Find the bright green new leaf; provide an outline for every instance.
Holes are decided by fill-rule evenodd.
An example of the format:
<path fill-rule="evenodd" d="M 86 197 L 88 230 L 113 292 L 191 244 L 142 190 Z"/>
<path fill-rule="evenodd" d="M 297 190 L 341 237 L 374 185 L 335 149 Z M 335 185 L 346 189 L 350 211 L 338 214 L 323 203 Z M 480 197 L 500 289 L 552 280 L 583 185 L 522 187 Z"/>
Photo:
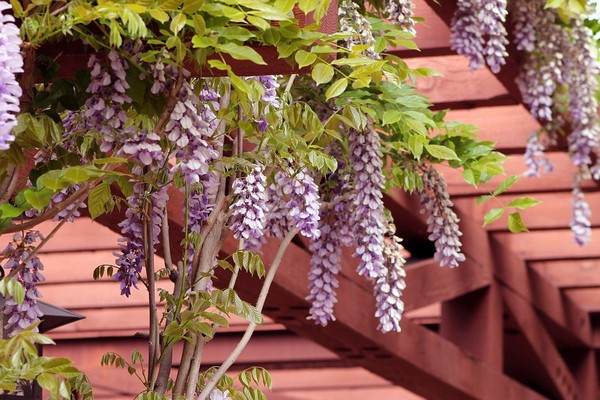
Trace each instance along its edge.
<path fill-rule="evenodd" d="M 187 21 L 187 17 L 186 15 L 182 13 L 177 13 L 171 20 L 170 26 L 170 30 L 175 34 L 178 34 L 185 25 Z"/>
<path fill-rule="evenodd" d="M 23 193 L 25 198 L 28 203 L 38 211 L 41 211 L 50 204 L 51 198 L 54 193 L 54 191 L 45 188 L 40 190 L 36 190 L 32 188 L 28 188 Z"/>
<path fill-rule="evenodd" d="M 490 210 L 485 214 L 484 219 L 484 226 L 485 226 L 497 220 L 504 214 L 505 210 L 504 208 L 495 208 Z"/>
<path fill-rule="evenodd" d="M 525 225 L 521 218 L 521 216 L 519 212 L 514 212 L 509 215 L 508 222 L 508 226 L 509 230 L 513 233 L 525 232 L 529 232 Z"/>
<path fill-rule="evenodd" d="M 425 144 L 425 148 L 430 155 L 435 158 L 443 160 L 459 160 L 459 159 L 455 152 L 451 149 L 447 147 L 439 145 Z"/>
<path fill-rule="evenodd" d="M 222 44 L 217 44 L 215 47 L 217 51 L 229 54 L 233 58 L 239 60 L 248 60 L 260 65 L 267 65 L 260 54 L 250 47 L 237 44 L 232 42 Z"/>
<path fill-rule="evenodd" d="M 112 195 L 109 183 L 103 182 L 95 187 L 90 193 L 88 199 L 88 207 L 92 220 L 103 214 L 112 210 L 113 203 L 112 200 Z"/>
<path fill-rule="evenodd" d="M 499 185 L 497 189 L 496 189 L 492 195 L 497 196 L 503 193 L 514 185 L 520 178 L 520 176 L 515 175 L 509 177 Z"/>
<path fill-rule="evenodd" d="M 296 52 L 294 58 L 296 62 L 300 68 L 310 65 L 312 65 L 317 59 L 317 58 L 316 54 L 310 53 L 306 51 L 301 49 Z"/>
<path fill-rule="evenodd" d="M 159 9 L 149 9 L 148 12 L 152 18 L 160 22 L 160 23 L 164 23 L 169 20 L 169 16 L 166 12 Z"/>
<path fill-rule="evenodd" d="M 403 115 L 402 111 L 396 110 L 387 110 L 383 113 L 382 118 L 382 125 L 387 125 L 395 123 L 402 119 Z"/>
<path fill-rule="evenodd" d="M 341 78 L 336 81 L 327 89 L 326 94 L 326 99 L 328 100 L 332 98 L 336 97 L 343 93 L 346 89 L 348 85 L 348 79 L 346 78 Z"/>
<path fill-rule="evenodd" d="M 22 214 L 23 210 L 12 205 L 8 203 L 3 203 L 5 204 L 0 205 L 0 218 L 13 218 L 17 217 Z"/>
<path fill-rule="evenodd" d="M 530 197 L 520 197 L 508 203 L 508 207 L 513 207 L 519 209 L 526 209 L 534 206 L 541 203 L 540 201 Z"/>
<path fill-rule="evenodd" d="M 20 282 L 13 278 L 5 278 L 0 281 L 0 293 L 4 296 L 10 296 L 19 304 L 23 303 L 25 293 L 24 289 Z"/>
<path fill-rule="evenodd" d="M 311 76 L 317 85 L 330 82 L 333 78 L 334 74 L 334 69 L 331 65 L 324 63 L 319 63 L 313 67 L 311 72 Z"/>

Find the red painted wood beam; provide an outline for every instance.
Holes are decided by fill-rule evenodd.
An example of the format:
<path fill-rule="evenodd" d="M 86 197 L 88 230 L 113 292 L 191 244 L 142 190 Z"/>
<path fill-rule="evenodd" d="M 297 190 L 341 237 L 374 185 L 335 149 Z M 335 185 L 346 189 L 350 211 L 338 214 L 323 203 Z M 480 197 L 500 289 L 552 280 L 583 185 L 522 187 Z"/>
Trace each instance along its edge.
<path fill-rule="evenodd" d="M 505 286 L 502 286 L 501 291 L 503 300 L 507 305 L 516 321 L 521 331 L 533 349 L 534 353 L 540 361 L 545 370 L 546 381 L 556 397 L 566 400 L 570 400 L 581 399 L 579 392 L 579 386 L 559 352 L 553 340 L 529 303 Z"/>

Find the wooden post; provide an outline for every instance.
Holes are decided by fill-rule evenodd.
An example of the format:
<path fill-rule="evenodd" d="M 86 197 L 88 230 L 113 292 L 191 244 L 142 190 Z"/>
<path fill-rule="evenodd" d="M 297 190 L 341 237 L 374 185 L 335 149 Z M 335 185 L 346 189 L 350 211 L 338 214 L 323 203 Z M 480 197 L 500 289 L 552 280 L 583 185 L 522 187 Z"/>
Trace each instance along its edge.
<path fill-rule="evenodd" d="M 502 372 L 503 348 L 502 342 L 503 334 L 503 306 L 497 285 L 493 283 L 490 286 L 442 303 L 441 335 L 456 344 L 464 351 Z"/>

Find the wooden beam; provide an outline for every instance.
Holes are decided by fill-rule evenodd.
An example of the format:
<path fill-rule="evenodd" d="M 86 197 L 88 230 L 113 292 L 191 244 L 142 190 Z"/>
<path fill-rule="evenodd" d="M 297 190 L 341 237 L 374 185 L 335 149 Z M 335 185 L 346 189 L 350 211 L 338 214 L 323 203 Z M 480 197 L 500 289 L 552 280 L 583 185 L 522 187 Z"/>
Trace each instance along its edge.
<path fill-rule="evenodd" d="M 409 311 L 433 304 L 450 300 L 488 286 L 492 281 L 492 275 L 491 270 L 469 259 L 458 269 L 441 268 L 438 262 L 432 259 L 413 263 L 410 260 L 406 268 L 407 276 L 405 280 L 407 285 L 403 295 L 405 306 L 405 311 Z"/>
<path fill-rule="evenodd" d="M 483 69 L 473 72 L 468 69 L 468 62 L 463 56 L 454 55 L 439 57 L 423 57 L 408 59 L 406 61 L 410 68 L 428 67 L 440 72 L 443 76 L 416 78 L 416 87 L 418 92 L 428 97 L 428 100 L 434 104 L 444 102 L 460 103 L 465 101 L 469 102 L 493 99 L 507 94 L 505 87 L 497 80 L 489 70 Z"/>
<path fill-rule="evenodd" d="M 600 286 L 600 260 L 596 259 L 586 259 L 584 260 L 554 261 L 528 262 L 528 265 L 555 286 L 563 289 L 572 288 L 591 288 Z"/>
<path fill-rule="evenodd" d="M 568 400 L 573 400 L 581 398 L 578 393 L 579 391 L 578 385 L 565 362 L 558 351 L 554 342 L 546 330 L 544 326 L 529 303 L 505 286 L 501 288 L 503 298 L 516 321 L 520 329 L 533 349 L 535 354 L 540 361 L 545 370 L 547 377 L 547 382 L 551 384 L 551 388 L 557 398 Z"/>
<path fill-rule="evenodd" d="M 442 314 L 440 330 L 441 335 L 457 345 L 463 350 L 499 370 L 503 370 L 503 308 L 498 286 L 494 284 L 483 289 L 478 290 L 449 301 L 442 303 Z"/>
<path fill-rule="evenodd" d="M 585 347 L 591 345 L 591 327 L 588 313 L 571 299 L 563 295 L 561 291 L 547 281 L 535 271 L 528 268 L 524 261 L 511 252 L 510 248 L 492 238 L 494 252 L 495 268 L 495 276 L 505 285 L 562 329 L 563 334 L 571 337 L 571 346 L 578 346 Z"/>
<path fill-rule="evenodd" d="M 447 119 L 459 121 L 472 124 L 479 128 L 477 132 L 479 137 L 484 140 L 489 140 L 496 143 L 496 149 L 506 154 L 523 153 L 525 148 L 528 136 L 532 132 L 536 131 L 540 128 L 540 124 L 534 119 L 526 108 L 520 105 L 501 106 L 495 107 L 481 107 L 476 109 L 460 110 L 451 109 L 447 114 Z"/>
<path fill-rule="evenodd" d="M 523 177 L 512 187 L 506 192 L 509 194 L 517 194 L 534 196 L 539 193 L 571 192 L 573 183 L 572 176 L 577 171 L 567 153 L 561 152 L 548 152 L 547 155 L 550 161 L 554 163 L 557 172 L 531 178 Z M 486 194 L 494 191 L 500 182 L 507 178 L 505 174 L 492 179 L 489 183 L 482 184 L 475 188 L 464 181 L 461 175 L 461 171 L 445 167 L 442 171 L 447 182 L 449 192 L 453 198 Z M 526 169 L 523 155 L 513 155 L 503 164 L 507 175 L 521 175 Z M 598 187 L 596 183 L 589 180 L 583 183 L 583 187 L 584 191 L 593 190 L 597 190 Z"/>
<path fill-rule="evenodd" d="M 517 235 L 511 233 L 499 232 L 493 234 L 493 237 L 506 248 L 510 248 L 516 254 L 524 260 L 529 261 L 572 260 L 598 258 L 600 257 L 600 246 L 595 246 L 593 242 L 585 246 L 581 246 L 576 243 L 570 229 L 555 229 L 553 230 L 535 231 L 527 232 Z M 600 228 L 596 228 L 592 230 L 592 237 L 597 238 L 600 234 Z"/>
<path fill-rule="evenodd" d="M 522 217 L 528 230 L 568 229 L 572 216 L 572 210 L 571 203 L 573 199 L 573 194 L 569 191 L 564 192 L 546 193 L 537 193 L 531 196 L 542 202 L 531 209 L 521 211 Z M 502 204 L 506 205 L 516 198 L 522 196 L 522 194 L 510 194 L 497 197 L 499 201 L 491 201 L 481 204 L 476 204 L 476 199 L 467 197 L 454 199 L 455 204 L 475 220 L 483 224 L 485 213 L 494 208 Z M 600 192 L 589 192 L 584 196 L 592 212 L 590 220 L 593 227 L 600 227 Z M 506 218 L 502 218 L 486 226 L 486 230 L 491 231 L 508 231 Z M 521 180 L 528 180 L 524 176 Z"/>
<path fill-rule="evenodd" d="M 563 292 L 583 309 L 588 312 L 593 313 L 600 313 L 600 287 L 591 287 L 589 288 L 582 288 L 564 289 Z"/>
<path fill-rule="evenodd" d="M 599 395 L 599 386 L 598 381 L 599 377 L 598 372 L 598 367 L 596 359 L 596 350 L 574 350 L 565 352 L 563 354 L 567 363 L 572 371 L 579 388 L 580 399 L 597 399 Z"/>

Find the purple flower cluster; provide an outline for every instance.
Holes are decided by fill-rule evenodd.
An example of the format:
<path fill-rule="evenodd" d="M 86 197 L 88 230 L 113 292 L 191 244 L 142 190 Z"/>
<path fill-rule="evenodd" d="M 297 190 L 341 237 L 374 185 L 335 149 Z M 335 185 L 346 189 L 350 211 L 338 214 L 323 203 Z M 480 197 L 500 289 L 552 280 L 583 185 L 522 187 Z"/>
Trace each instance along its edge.
<path fill-rule="evenodd" d="M 569 137 L 569 152 L 574 164 L 579 166 L 592 164 L 591 155 L 600 142 L 600 120 L 597 113 L 598 105 L 596 96 L 598 89 L 598 82 L 597 77 L 599 72 L 594 41 L 592 37 L 592 31 L 583 25 L 582 21 L 575 21 L 572 30 L 572 43 L 567 49 L 564 63 L 565 65 L 569 91 L 569 107 L 573 130 Z"/>
<path fill-rule="evenodd" d="M 251 248 L 253 243 L 261 238 L 264 234 L 264 228 L 266 220 L 267 204 L 266 186 L 266 179 L 264 175 L 264 166 L 258 163 L 255 168 L 243 179 L 237 179 L 233 184 L 233 190 L 238 199 L 231 205 L 232 215 L 232 223 L 231 228 L 236 239 L 242 239 L 249 242 L 245 242 L 245 248 Z M 248 241 L 251 237 L 253 241 Z"/>
<path fill-rule="evenodd" d="M 287 207 L 287 202 L 283 194 L 283 189 L 279 184 L 279 182 L 286 183 L 286 176 L 281 172 L 277 172 L 272 183 L 268 186 L 266 191 L 267 199 L 267 209 L 265 227 L 265 235 L 270 237 L 281 238 L 285 237 L 289 231 L 291 223 Z"/>
<path fill-rule="evenodd" d="M 143 219 L 145 212 L 144 207 L 148 208 L 147 212 L 150 217 L 152 228 L 153 237 L 151 238 L 153 246 L 158 243 L 158 237 L 161 231 L 163 211 L 168 200 L 167 188 L 164 187 L 153 192 L 147 191 L 145 183 L 137 182 L 134 186 L 133 194 L 127 198 L 128 207 L 125 214 L 127 218 L 119 224 L 123 238 L 119 239 L 119 252 L 113 253 L 117 257 L 116 264 L 119 268 L 113 278 L 121 283 L 121 294 L 129 297 L 131 293 L 131 286 L 137 288 L 138 276 L 142 271 L 145 258 L 154 256 L 145 252 L 143 239 L 145 235 L 143 231 L 144 226 Z M 133 173 L 142 173 L 140 167 L 136 167 Z"/>
<path fill-rule="evenodd" d="M 19 282 L 22 284 L 25 291 L 25 296 L 23 301 L 20 305 L 11 297 L 5 297 L 5 304 L 4 313 L 8 318 L 5 327 L 6 331 L 9 336 L 14 336 L 20 331 L 28 327 L 39 319 L 43 314 L 37 304 L 37 299 L 42 297 L 36 285 L 45 280 L 41 272 L 45 268 L 37 256 L 33 256 L 16 276 Z M 43 240 L 42 235 L 37 231 L 28 231 L 23 238 L 19 232 L 15 234 L 12 242 L 8 244 L 1 254 L 8 259 L 4 267 L 8 272 L 18 268 L 30 255 L 37 239 Z"/>
<path fill-rule="evenodd" d="M 290 170 L 288 175 L 282 174 L 276 175 L 277 183 L 281 188 L 283 194 L 289 197 L 285 207 L 288 211 L 288 215 L 292 225 L 300 229 L 300 233 L 304 236 L 310 238 L 315 238 L 319 237 L 320 203 L 318 188 L 313 179 L 306 169 L 303 169 L 294 174 Z"/>
<path fill-rule="evenodd" d="M 591 237 L 591 223 L 589 218 L 591 217 L 591 211 L 588 204 L 585 200 L 584 194 L 578 185 L 573 190 L 573 196 L 572 207 L 573 211 L 572 218 L 570 225 L 575 241 L 582 246 L 588 243 Z"/>
<path fill-rule="evenodd" d="M 384 4 L 384 13 L 389 21 L 400 26 L 403 30 L 415 34 L 415 24 L 413 18 L 414 13 L 413 12 L 415 6 L 412 0 L 386 0 Z"/>
<path fill-rule="evenodd" d="M 396 230 L 391 218 L 386 223 L 386 240 L 384 243 L 383 253 L 385 262 L 384 272 L 375 280 L 374 287 L 374 294 L 376 301 L 376 311 L 375 316 L 380 321 L 378 329 L 384 333 L 392 331 L 401 332 L 400 323 L 404 309 L 404 304 L 401 298 L 402 292 L 406 286 L 404 279 L 406 275 L 404 268 L 405 261 L 402 255 L 403 246 L 401 244 L 401 239 L 394 235 Z"/>
<path fill-rule="evenodd" d="M 533 116 L 543 123 L 552 121 L 553 117 L 552 111 L 554 103 L 553 96 L 558 83 L 565 83 L 564 68 L 564 49 L 569 47 L 567 34 L 555 21 L 557 17 L 556 11 L 551 9 L 545 9 L 545 1 L 541 0 L 525 1 L 519 0 L 514 6 L 512 16 L 515 24 L 514 33 L 516 48 L 527 51 L 525 59 L 521 66 L 521 71 L 516 80 L 522 95 L 524 103 L 528 105 Z"/>
<path fill-rule="evenodd" d="M 465 256 L 461 251 L 462 244 L 460 240 L 461 232 L 458 224 L 459 220 L 457 216 L 452 209 L 453 204 L 449 197 L 446 189 L 446 185 L 441 174 L 432 167 L 428 167 L 422 175 L 424 189 L 421 193 L 421 201 L 429 215 L 427 222 L 428 224 L 429 240 L 434 241 L 436 250 L 434 257 L 442 266 L 446 266 L 452 268 L 456 267 L 465 260 Z"/>
<path fill-rule="evenodd" d="M 337 301 L 335 289 L 340 286 L 336 277 L 341 268 L 341 250 L 337 236 L 332 230 L 331 226 L 326 220 L 327 216 L 322 213 L 319 229 L 322 234 L 317 238 L 312 240 L 310 247 L 312 254 L 310 265 L 310 270 L 308 274 L 310 294 L 306 298 L 311 304 L 309 319 L 313 319 L 315 323 L 322 326 L 326 326 L 329 321 L 335 321 L 333 310 L 334 305 Z"/>
<path fill-rule="evenodd" d="M 528 139 L 524 156 L 525 164 L 528 169 L 523 174 L 524 176 L 531 177 L 535 176 L 538 177 L 542 175 L 553 171 L 554 167 L 553 163 L 546 157 L 544 153 L 546 146 L 544 142 L 537 132 L 532 132 Z"/>
<path fill-rule="evenodd" d="M 378 133 L 371 129 L 361 132 L 351 130 L 348 136 L 350 161 L 354 174 L 353 178 L 356 194 L 353 198 L 353 214 L 352 223 L 355 228 L 356 255 L 360 259 L 358 270 L 359 275 L 374 278 L 380 277 L 384 268 L 383 249 L 384 236 L 382 191 L 384 187 L 384 177 L 382 171 L 383 159 Z"/>
<path fill-rule="evenodd" d="M 375 60 L 381 58 L 374 50 L 375 39 L 373 36 L 371 24 L 362 14 L 359 9 L 359 6 L 352 1 L 348 0 L 343 0 L 339 3 L 338 14 L 340 25 L 339 32 L 352 36 L 344 39 L 345 47 L 349 49 L 356 45 L 366 45 L 370 46 L 364 52 L 365 56 Z"/>
<path fill-rule="evenodd" d="M 458 53 L 468 57 L 470 68 L 475 69 L 480 68 L 485 62 L 494 73 L 498 73 L 502 65 L 504 65 L 507 54 L 506 47 L 508 40 L 506 39 L 507 33 L 504 25 L 506 20 L 507 10 L 507 0 L 459 0 L 451 25 L 451 40 L 452 48 Z"/>
<path fill-rule="evenodd" d="M 0 1 L 0 150 L 8 150 L 11 142 L 16 138 L 11 133 L 13 128 L 17 123 L 15 115 L 20 111 L 20 106 L 19 99 L 22 94 L 21 88 L 14 75 L 23 72 L 23 59 L 20 52 L 21 40 L 19 34 L 19 29 L 14 23 L 14 18 L 11 14 L 5 15 L 4 12 L 8 10 L 12 11 L 11 3 L 4 1 Z"/>
<path fill-rule="evenodd" d="M 112 50 L 108 56 L 110 68 L 104 67 L 100 61 L 93 54 L 88 62 L 91 78 L 87 91 L 92 96 L 85 102 L 85 116 L 91 126 L 96 128 L 102 135 L 101 150 L 107 152 L 113 150 L 116 144 L 120 144 L 122 139 L 132 132 L 132 128 L 126 128 L 127 114 L 123 106 L 132 101 L 125 91 L 130 87 L 126 80 L 126 71 L 128 66 L 124 59 Z"/>
<path fill-rule="evenodd" d="M 277 109 L 281 108 L 280 100 L 277 91 L 280 86 L 275 75 L 264 75 L 260 76 L 251 77 L 261 83 L 265 87 L 265 92 L 262 97 L 261 100 L 267 107 L 271 107 Z M 263 114 L 254 121 L 258 124 L 259 129 L 262 133 L 266 132 L 268 127 L 267 124 L 267 120 Z"/>

